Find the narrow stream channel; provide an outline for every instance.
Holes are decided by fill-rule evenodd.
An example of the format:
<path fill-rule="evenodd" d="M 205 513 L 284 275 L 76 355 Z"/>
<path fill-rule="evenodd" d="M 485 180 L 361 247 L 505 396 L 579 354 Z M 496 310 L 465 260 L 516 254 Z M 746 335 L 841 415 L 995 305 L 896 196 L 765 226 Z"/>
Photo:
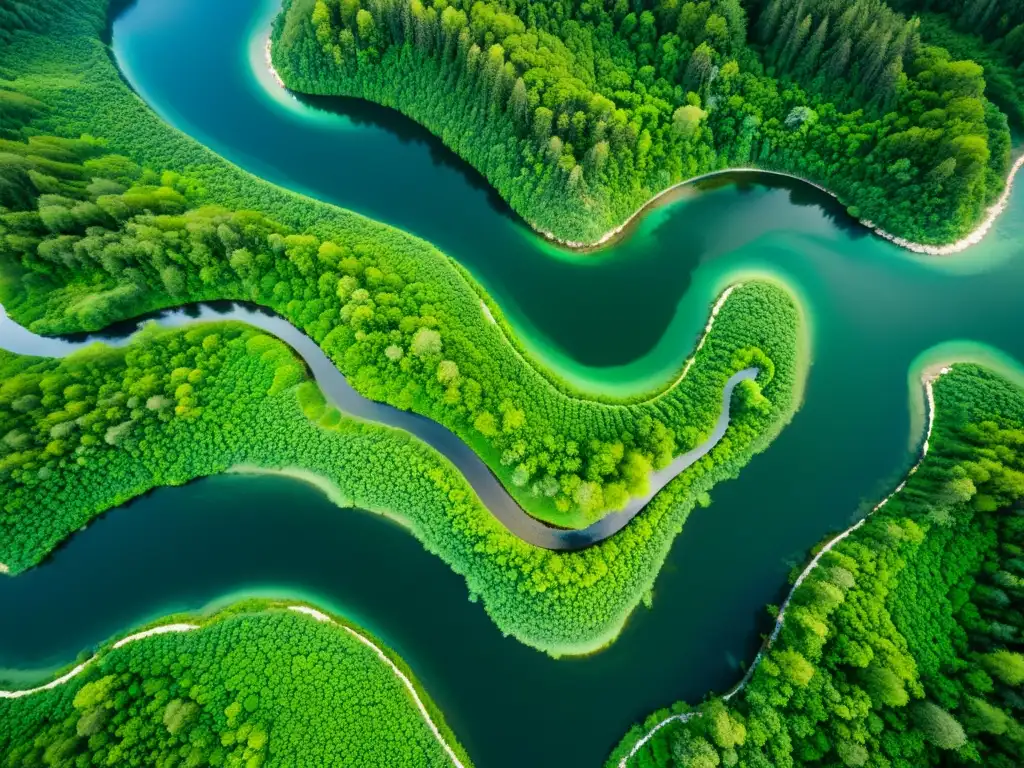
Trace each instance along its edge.
<path fill-rule="evenodd" d="M 356 391 L 314 341 L 282 318 L 258 307 L 229 302 L 197 305 L 157 313 L 149 320 L 163 327 L 181 327 L 198 321 L 231 320 L 244 322 L 268 332 L 287 343 L 303 360 L 330 403 L 348 415 L 410 432 L 447 457 L 465 477 L 483 503 L 512 533 L 532 545 L 551 550 L 577 550 L 599 543 L 621 530 L 673 479 L 713 449 L 726 433 L 730 422 L 730 405 L 734 389 L 741 381 L 757 379 L 758 368 L 747 368 L 731 376 L 723 389 L 721 410 L 714 426 L 705 440 L 675 458 L 669 465 L 650 474 L 648 494 L 632 499 L 622 510 L 609 514 L 586 528 L 575 530 L 558 529 L 547 525 L 525 512 L 507 491 L 481 458 L 454 433 L 440 424 L 420 415 L 368 399 Z M 74 340 L 38 336 L 10 320 L 0 305 L 0 348 L 18 354 L 63 357 L 99 341 L 112 346 L 121 346 L 129 342 L 140 324 L 124 323 L 116 330 L 84 335 Z"/>

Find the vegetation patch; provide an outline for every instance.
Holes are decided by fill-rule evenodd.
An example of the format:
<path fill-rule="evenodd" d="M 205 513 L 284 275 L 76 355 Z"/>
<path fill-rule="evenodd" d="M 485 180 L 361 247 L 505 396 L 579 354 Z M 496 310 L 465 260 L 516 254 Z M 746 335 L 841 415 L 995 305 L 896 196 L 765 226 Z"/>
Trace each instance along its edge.
<path fill-rule="evenodd" d="M 750 166 L 789 172 L 825 186 L 849 206 L 850 213 L 912 243 L 937 244 L 957 241 L 974 228 L 1002 190 L 1009 166 L 1010 137 L 1005 116 L 986 99 L 983 67 L 922 39 L 919 20 L 904 17 L 883 0 L 787 2 L 783 0 L 657 0 L 653 3 L 484 0 L 286 0 L 273 32 L 273 63 L 286 86 L 303 93 L 362 97 L 397 109 L 419 121 L 480 170 L 516 211 L 535 227 L 575 246 L 599 242 L 659 192 L 677 183 L 719 169 Z M 905 0 L 898 7 L 927 4 Z"/>
<path fill-rule="evenodd" d="M 825 555 L 794 593 L 780 634 L 745 688 L 726 701 L 717 697 L 699 708 L 696 716 L 677 719 L 656 732 L 625 764 L 631 766 L 765 766 L 936 766 L 975 764 L 1003 768 L 1020 765 L 1024 754 L 1020 684 L 1024 683 L 1024 621 L 1020 609 L 1024 585 L 1024 519 L 1018 503 L 1024 495 L 1024 393 L 997 375 L 973 365 L 958 365 L 935 383 L 936 415 L 928 456 L 898 494 Z M 632 730 L 609 759 L 608 766 L 619 766 L 648 729 L 671 714 L 664 710 Z M 680 703 L 671 712 L 688 712 Z"/>
<path fill-rule="evenodd" d="M 246 600 L 210 616 L 177 616 L 179 630 L 110 644 L 79 673 L 62 684 L 18 698 L 0 698 L 0 765 L 21 768 L 32 766 L 131 765 L 258 766 L 320 765 L 397 767 L 457 765 L 443 745 L 451 747 L 461 766 L 472 764 L 421 687 L 414 682 L 416 696 L 429 712 L 429 722 L 396 672 L 362 638 L 379 648 L 381 644 L 339 619 L 321 621 L 272 601 Z M 389 651 L 387 656 L 408 680 L 413 674 Z"/>
<path fill-rule="evenodd" d="M 154 487 L 179 484 L 240 465 L 303 470 L 325 479 L 338 488 L 333 498 L 402 517 L 424 545 L 466 578 L 471 595 L 478 596 L 501 630 L 552 654 L 586 652 L 609 642 L 653 582 L 670 545 L 695 504 L 719 481 L 731 476 L 774 435 L 773 410 L 764 408 L 768 398 L 749 387 L 736 390 L 730 432 L 713 450 L 670 483 L 639 516 L 612 538 L 581 552 L 553 552 L 526 544 L 496 521 L 453 466 L 432 449 L 403 432 L 351 419 L 329 406 L 296 357 L 282 342 L 235 321 L 169 330 L 150 326 L 121 349 L 97 344 L 59 360 L 0 353 L 0 484 L 5 502 L 0 520 L 0 558 L 14 574 L 41 561 L 57 544 L 99 514 Z"/>

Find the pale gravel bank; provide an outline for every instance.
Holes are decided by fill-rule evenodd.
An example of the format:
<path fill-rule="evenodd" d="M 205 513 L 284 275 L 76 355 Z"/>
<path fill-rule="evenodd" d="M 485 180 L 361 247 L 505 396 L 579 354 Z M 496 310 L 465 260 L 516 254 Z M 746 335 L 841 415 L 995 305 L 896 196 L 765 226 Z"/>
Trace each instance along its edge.
<path fill-rule="evenodd" d="M 650 399 L 650 401 L 656 400 L 673 389 L 684 380 L 694 363 L 697 355 L 703 347 L 713 328 L 716 318 L 729 297 L 735 290 L 742 287 L 744 283 L 735 283 L 727 288 L 721 295 L 713 307 L 703 333 L 695 349 L 684 365 L 680 375 L 673 382 L 663 389 L 661 393 Z"/>
<path fill-rule="evenodd" d="M 265 58 L 267 69 L 277 84 L 283 89 L 287 90 L 287 87 L 274 66 L 272 60 L 272 44 L 270 35 L 268 33 L 265 46 Z"/>
<path fill-rule="evenodd" d="M 456 768 L 466 768 L 441 734 L 411 681 L 376 644 L 350 627 L 339 623 L 324 613 L 306 605 L 289 605 L 288 610 L 308 616 L 319 622 L 339 626 L 360 642 L 373 650 L 384 663 L 388 665 L 394 675 L 401 680 L 433 734 L 447 754 Z M 100 655 L 95 655 L 62 676 L 44 685 L 31 689 L 12 691 L 0 691 L 0 699 L 16 699 L 58 687 L 75 678 L 98 659 Z M 117 649 L 152 636 L 171 633 L 183 633 L 201 629 L 199 625 L 183 623 L 174 623 L 155 627 L 128 636 L 113 644 L 112 649 Z"/>
<path fill-rule="evenodd" d="M 855 531 L 862 527 L 869 517 L 883 507 L 905 487 L 910 477 L 917 472 L 927 455 L 934 425 L 935 412 L 934 381 L 951 371 L 951 365 L 939 364 L 926 369 L 922 375 L 928 413 L 927 426 L 918 460 L 897 487 L 873 508 L 868 515 L 827 542 L 797 578 L 779 610 L 773 630 L 764 643 L 740 681 L 721 698 L 726 702 L 744 689 L 749 682 L 764 656 L 771 648 L 782 629 L 786 611 L 796 591 L 818 565 L 823 556 Z M 675 721 L 684 723 L 695 717 L 702 716 L 699 710 L 667 717 L 653 726 L 618 763 L 618 768 L 627 768 L 629 760 L 662 728 Z"/>

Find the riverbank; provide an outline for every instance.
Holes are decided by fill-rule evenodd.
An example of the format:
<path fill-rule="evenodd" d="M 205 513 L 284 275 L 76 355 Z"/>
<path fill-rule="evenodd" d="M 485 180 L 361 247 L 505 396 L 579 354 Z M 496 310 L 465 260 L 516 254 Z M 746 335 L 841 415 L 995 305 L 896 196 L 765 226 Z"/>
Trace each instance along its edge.
<path fill-rule="evenodd" d="M 927 424 L 918 459 L 894 490 L 883 499 L 863 518 L 825 543 L 796 579 L 779 609 L 771 634 L 767 637 L 750 665 L 738 683 L 720 697 L 725 701 L 729 701 L 746 687 L 765 655 L 771 648 L 782 629 L 786 612 L 796 591 L 816 568 L 823 556 L 865 524 L 868 518 L 887 504 L 893 497 L 904 489 L 910 477 L 916 473 L 928 454 L 930 440 L 934 429 L 935 411 L 934 382 L 952 370 L 953 363 L 933 363 L 922 370 L 921 377 L 927 411 Z M 673 722 L 686 722 L 693 718 L 702 716 L 702 712 L 696 710 L 670 716 L 658 722 L 644 734 L 618 763 L 618 768 L 627 768 L 629 762 L 658 731 Z"/>
<path fill-rule="evenodd" d="M 0 699 L 16 699 L 53 689 L 68 682 L 76 677 L 100 658 L 104 651 L 100 651 L 65 674 L 48 683 L 34 688 L 10 691 L 0 690 Z M 199 625 L 183 623 L 173 623 L 175 624 L 160 625 L 128 636 L 117 641 L 111 646 L 112 651 L 149 637 L 164 634 L 179 632 L 186 632 L 200 629 Z"/>
<path fill-rule="evenodd" d="M 551 232 L 537 227 L 528 222 L 532 229 L 546 239 L 564 248 L 581 253 L 595 251 L 608 244 L 618 236 L 638 218 L 657 205 L 664 197 L 681 188 L 708 179 L 728 174 L 748 173 L 765 174 L 796 180 L 811 186 L 843 204 L 842 200 L 837 194 L 820 184 L 798 175 L 782 171 L 752 167 L 738 167 L 715 171 L 687 179 L 670 186 L 653 196 L 618 226 L 610 230 L 596 240 L 588 243 L 560 239 Z M 1016 176 L 1024 165 L 1024 153 L 1011 166 L 1002 195 L 986 212 L 985 216 L 972 232 L 954 243 L 943 245 L 933 245 L 918 243 L 891 234 L 867 219 L 857 219 L 858 223 L 872 231 L 875 235 L 909 251 L 924 255 L 942 256 L 960 253 L 981 242 L 989 232 L 1008 205 Z"/>
<path fill-rule="evenodd" d="M 343 509 L 353 509 L 357 506 L 342 493 L 341 488 L 326 476 L 298 467 L 267 468 L 251 464 L 241 464 L 230 467 L 224 474 L 281 477 L 290 478 L 314 487 L 325 495 L 330 502 Z M 411 522 L 402 516 L 385 509 L 370 509 L 358 507 L 370 513 L 382 516 L 415 535 L 416 532 Z"/>
<path fill-rule="evenodd" d="M 229 311 L 206 312 L 206 305 L 192 305 L 192 311 L 176 310 L 154 321 L 165 327 L 175 327 L 206 319 L 239 320 L 278 337 L 302 359 L 330 404 L 348 416 L 409 432 L 443 454 L 467 480 L 477 496 L 507 530 L 529 545 L 555 551 L 573 551 L 593 546 L 619 532 L 652 501 L 659 490 L 718 445 L 729 426 L 731 394 L 741 380 L 755 378 L 759 372 L 753 366 L 732 374 L 724 385 L 718 415 L 696 445 L 680 450 L 667 468 L 651 472 L 648 493 L 632 497 L 620 510 L 610 511 L 595 522 L 552 519 L 534 511 L 528 511 L 515 498 L 473 446 L 437 422 L 414 416 L 403 410 L 372 401 L 355 391 L 319 346 L 287 320 L 237 305 Z M 91 337 L 72 343 L 39 337 L 8 318 L 0 347 L 19 354 L 46 354 L 60 359 L 93 342 Z M 733 283 L 716 300 L 697 345 L 680 375 L 669 387 L 638 403 L 600 403 L 607 408 L 620 408 L 653 402 L 674 392 L 692 368 L 698 352 L 705 346 L 729 298 L 748 283 Z M 809 359 L 805 325 L 801 315 L 796 338 L 796 380 L 787 405 L 770 431 L 772 437 L 787 423 L 801 403 Z M 284 474 L 315 486 L 341 507 L 354 506 L 330 480 L 297 467 L 273 469 L 247 464 L 232 469 L 239 473 Z M 416 533 L 411 523 L 390 511 L 370 507 L 369 511 L 380 514 Z M 533 365 L 502 328 L 503 338 L 524 365 Z M 104 343 L 119 347 L 130 343 L 133 336 L 113 339 L 100 335 Z M 584 397 L 575 397 L 580 402 L 591 402 Z M 5 318 L 0 305 L 0 323 Z"/>
<path fill-rule="evenodd" d="M 319 622 L 332 624 L 341 627 L 358 641 L 374 651 L 379 658 L 389 667 L 392 672 L 403 684 L 416 705 L 425 722 L 456 768 L 466 768 L 444 738 L 435 724 L 412 682 L 384 652 L 384 651 L 370 640 L 347 625 L 341 624 L 322 612 L 309 606 L 301 605 L 292 605 L 287 608 L 295 612 L 306 615 Z"/>
<path fill-rule="evenodd" d="M 506 325 L 497 321 L 482 294 L 480 300 L 481 310 L 488 322 L 496 327 L 504 340 L 523 364 L 530 367 L 548 381 L 569 399 L 586 403 L 600 403 L 605 406 L 616 408 L 628 408 L 655 402 L 668 394 L 686 378 L 699 353 L 705 345 L 714 327 L 715 321 L 732 293 L 746 285 L 742 280 L 729 285 L 721 292 L 710 310 L 706 324 L 691 354 L 684 362 L 678 375 L 671 381 L 651 392 L 634 399 L 608 401 L 590 395 L 571 386 L 533 358 L 520 342 L 514 339 Z M 788 292 L 801 312 L 801 334 L 805 333 L 802 308 L 790 288 L 780 281 L 754 276 L 754 278 L 771 283 Z"/>
<path fill-rule="evenodd" d="M 277 71 L 273 64 L 272 57 L 272 42 L 270 33 L 268 31 L 265 44 L 265 60 L 267 69 L 274 80 L 281 88 L 290 93 L 287 88 L 283 80 Z"/>
<path fill-rule="evenodd" d="M 267 608 L 283 608 L 318 622 L 341 628 L 356 641 L 370 649 L 388 668 L 393 676 L 401 682 L 425 723 L 455 768 L 468 768 L 449 743 L 434 720 L 415 683 L 390 657 L 385 650 L 368 637 L 347 624 L 309 605 L 269 602 Z M 129 635 L 96 652 L 93 656 L 78 664 L 65 674 L 45 684 L 30 689 L 12 690 L 0 690 L 0 699 L 18 699 L 54 689 L 71 681 L 107 654 L 150 637 L 164 634 L 194 632 L 218 621 L 216 613 L 206 621 L 200 624 L 184 622 L 161 624 Z"/>

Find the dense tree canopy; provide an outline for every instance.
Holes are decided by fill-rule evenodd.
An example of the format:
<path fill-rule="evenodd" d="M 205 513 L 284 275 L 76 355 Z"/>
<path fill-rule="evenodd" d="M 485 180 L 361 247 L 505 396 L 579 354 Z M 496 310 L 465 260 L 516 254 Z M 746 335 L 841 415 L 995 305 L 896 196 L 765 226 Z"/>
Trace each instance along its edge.
<path fill-rule="evenodd" d="M 677 446 L 692 445 L 715 419 L 728 374 L 755 362 L 765 373 L 758 383 L 736 391 L 731 429 L 714 450 L 673 481 L 614 539 L 578 553 L 554 553 L 528 546 L 501 526 L 442 457 L 400 432 L 345 418 L 326 406 L 315 388 L 300 385 L 269 394 L 278 369 L 290 355 L 250 355 L 240 337 L 222 338 L 222 367 L 192 387 L 193 419 L 133 407 L 146 430 L 128 429 L 117 447 L 106 443 L 106 426 L 84 459 L 62 452 L 3 477 L 5 508 L 0 560 L 16 572 L 37 563 L 58 543 L 98 513 L 155 486 L 180 483 L 242 463 L 307 469 L 331 480 L 347 503 L 403 516 L 423 544 L 461 574 L 501 630 L 550 653 L 574 653 L 607 643 L 652 585 L 671 544 L 694 506 L 765 448 L 797 405 L 803 372 L 798 357 L 799 313 L 789 293 L 766 283 L 751 283 L 731 294 L 683 385 L 646 404 L 589 401 L 531 363 L 495 305 L 488 304 L 496 324 L 480 309 L 486 294 L 442 252 L 398 230 L 270 185 L 239 170 L 161 121 L 123 84 L 101 40 L 107 0 L 70 0 L 60 5 L 33 5 L 45 14 L 46 35 L 20 30 L 0 51 L 0 86 L 37 102 L 39 107 L 4 125 L 4 190 L 0 299 L 19 321 L 42 333 L 89 329 L 159 307 L 212 298 L 251 299 L 272 307 L 318 340 L 362 393 L 423 413 L 449 426 L 472 443 L 530 511 L 555 519 L 557 490 L 523 466 L 530 452 L 550 463 L 559 448 L 582 485 L 583 456 L 615 490 L 614 472 L 636 472 L 628 450 L 663 425 Z M 5 417 L 30 428 L 65 405 L 63 391 L 26 421 L 5 403 Z M 123 361 L 101 371 L 105 386 L 128 397 Z M 606 503 L 604 482 L 590 481 L 580 500 Z M 32 433 L 34 449 L 42 452 L 52 439 L 42 428 Z M 179 387 L 160 377 L 154 384 L 172 398 Z M 565 522 L 580 523 L 580 509 L 570 509 Z M 564 453 L 575 439 L 578 456 Z M 162 344 L 157 335 L 139 343 Z"/>
<path fill-rule="evenodd" d="M 487 0 L 288 0 L 275 26 L 274 62 L 288 86 L 307 93 L 358 95 L 399 109 L 420 121 L 476 166 L 526 219 L 566 240 L 592 242 L 652 196 L 678 181 L 721 168 L 753 165 L 801 174 L 836 191 L 856 216 L 872 220 L 896 234 L 924 242 L 950 241 L 968 230 L 1002 189 L 1009 156 L 1006 120 L 986 99 L 982 67 L 922 42 L 918 20 L 908 20 L 880 0 L 746 0 L 658 0 L 654 3 Z"/>
<path fill-rule="evenodd" d="M 734 405 L 735 420 L 727 439 L 665 488 L 636 520 L 609 540 L 583 551 L 559 553 L 530 546 L 503 527 L 480 502 L 461 475 L 436 452 L 402 432 L 351 419 L 328 406 L 299 361 L 282 342 L 237 322 L 201 323 L 182 329 L 148 328 L 125 347 L 113 349 L 97 343 L 58 361 L 0 353 L 0 557 L 13 574 L 39 562 L 60 542 L 104 511 L 157 486 L 179 484 L 238 465 L 301 469 L 323 477 L 336 487 L 341 503 L 389 512 L 405 520 L 424 546 L 465 577 L 471 594 L 479 596 L 500 629 L 554 654 L 593 645 L 610 636 L 649 589 L 671 543 L 693 506 L 718 482 L 735 473 L 770 435 L 771 417 L 755 390 L 741 390 Z M 736 312 L 757 307 L 740 303 Z"/>
<path fill-rule="evenodd" d="M 986 95 L 1009 116 L 1017 129 L 1024 125 L 1024 5 L 1017 0 L 977 0 L 970 2 L 943 0 L 893 0 L 892 6 L 908 13 L 920 12 L 922 38 L 929 43 L 947 49 L 955 58 L 970 59 L 983 66 L 987 85 Z"/>
<path fill-rule="evenodd" d="M 201 626 L 200 630 L 151 636 L 116 649 L 108 648 L 81 674 L 57 688 L 16 699 L 0 699 L 0 766 L 15 768 L 42 766 L 66 768 L 107 765 L 260 767 L 320 765 L 391 768 L 453 765 L 402 683 L 376 653 L 339 625 L 323 622 L 263 601 L 245 601 L 210 617 L 176 617 Z M 436 725 L 467 767 L 472 764 L 421 687 L 416 686 Z M 399 669 L 405 665 L 389 653 Z"/>
<path fill-rule="evenodd" d="M 12 315 L 42 331 L 96 328 L 147 309 L 208 298 L 245 298 L 274 308 L 318 342 L 362 393 L 405 409 L 415 409 L 451 427 L 493 464 L 506 484 L 528 508 L 561 524 L 581 526 L 647 492 L 649 473 L 704 439 L 717 418 L 726 378 L 753 362 L 764 370 L 756 386 L 783 399 L 765 401 L 768 417 L 783 418 L 796 372 L 795 307 L 776 289 L 750 287 L 745 296 L 763 306 L 748 317 L 734 311 L 721 321 L 686 380 L 656 400 L 627 405 L 606 405 L 570 396 L 536 373 L 491 326 L 467 336 L 445 305 L 443 292 L 391 267 L 386 249 L 295 233 L 261 214 L 201 205 L 204 195 L 199 182 L 174 174 L 143 170 L 123 156 L 105 154 L 101 141 L 32 136 L 27 142 L 0 141 L 0 203 L 11 209 L 0 213 L 0 261 L 10 278 L 0 294 Z M 510 365 L 523 373 L 507 375 Z"/>
<path fill-rule="evenodd" d="M 718 698 L 703 706 L 700 716 L 664 727 L 631 761 L 630 766 L 739 766 L 750 767 L 827 766 L 912 768 L 975 764 L 993 768 L 1013 768 L 1024 761 L 1021 684 L 1024 680 L 1024 560 L 1024 516 L 1018 504 L 1024 493 L 1024 392 L 984 369 L 960 364 L 936 383 L 937 417 L 928 457 L 899 494 L 826 555 L 793 595 L 781 633 L 748 684 L 728 705 Z M 616 765 L 642 732 L 639 728 L 625 740 L 608 764 Z"/>

